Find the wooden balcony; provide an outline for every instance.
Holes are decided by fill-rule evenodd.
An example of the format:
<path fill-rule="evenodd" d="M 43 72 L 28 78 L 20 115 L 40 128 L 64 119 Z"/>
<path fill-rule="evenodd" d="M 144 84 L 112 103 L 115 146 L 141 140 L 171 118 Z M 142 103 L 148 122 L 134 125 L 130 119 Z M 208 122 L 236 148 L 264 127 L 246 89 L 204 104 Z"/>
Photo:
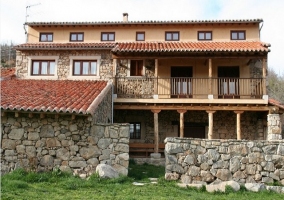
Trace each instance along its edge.
<path fill-rule="evenodd" d="M 117 98 L 124 98 L 129 99 L 133 98 L 138 99 L 202 99 L 208 99 L 208 95 L 212 95 L 213 99 L 262 99 L 264 92 L 264 80 L 261 78 L 195 78 L 182 77 L 174 78 L 160 78 L 130 77 L 116 77 L 114 82 L 115 88 L 115 94 L 117 94 Z"/>

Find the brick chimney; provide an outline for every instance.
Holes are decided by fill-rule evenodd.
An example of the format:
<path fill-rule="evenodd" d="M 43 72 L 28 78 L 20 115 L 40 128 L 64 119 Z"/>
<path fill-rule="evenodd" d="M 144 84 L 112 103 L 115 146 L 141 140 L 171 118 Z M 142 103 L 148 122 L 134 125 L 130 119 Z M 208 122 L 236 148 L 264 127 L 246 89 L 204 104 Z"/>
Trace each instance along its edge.
<path fill-rule="evenodd" d="M 128 13 L 123 13 L 123 22 L 128 22 Z"/>

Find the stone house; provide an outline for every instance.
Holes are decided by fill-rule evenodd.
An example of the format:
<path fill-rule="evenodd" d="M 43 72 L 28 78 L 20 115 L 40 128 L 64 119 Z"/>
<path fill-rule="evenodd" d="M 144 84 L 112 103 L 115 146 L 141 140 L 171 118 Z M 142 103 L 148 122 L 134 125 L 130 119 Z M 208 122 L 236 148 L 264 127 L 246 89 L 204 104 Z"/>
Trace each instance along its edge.
<path fill-rule="evenodd" d="M 13 128 L 8 128 L 3 125 L 9 121 L 7 126 L 16 127 L 30 119 L 50 121 L 45 134 L 38 130 L 39 136 L 49 134 L 48 127 L 53 126 L 54 133 L 64 137 L 68 125 L 69 142 L 84 140 L 82 147 L 89 144 L 88 135 L 78 136 L 85 124 L 112 123 L 129 123 L 130 143 L 155 143 L 154 151 L 159 152 L 159 145 L 167 137 L 183 137 L 217 139 L 245 139 L 252 140 L 281 139 L 281 130 L 280 115 L 284 113 L 284 109 L 280 102 L 269 100 L 266 90 L 267 57 L 270 45 L 260 40 L 260 29 L 263 19 L 233 20 L 199 20 L 177 21 L 128 21 L 128 13 L 123 13 L 123 20 L 114 22 L 27 22 L 27 42 L 14 47 L 17 51 L 15 76 L 17 80 L 1 81 L 8 86 L 3 94 L 7 101 L 1 102 L 3 134 L 2 139 L 10 139 Z M 124 138 L 111 142 L 122 142 L 122 151 L 106 161 L 125 167 L 124 160 L 128 158 L 123 154 L 125 150 L 123 144 L 128 140 Z M 13 132 L 17 139 L 12 143 L 13 149 L 1 150 L 6 154 L 13 157 L 19 140 L 30 137 L 25 129 L 21 139 L 22 130 Z M 52 113 L 54 119 L 65 121 L 64 117 L 69 117 L 68 123 L 62 124 L 48 118 Z M 80 130 L 71 128 L 77 119 L 82 120 Z M 42 128 L 44 124 L 39 124 L 35 127 L 29 122 L 32 129 Z M 19 100 L 13 95 L 23 92 L 23 97 Z M 68 153 L 77 155 L 81 158 L 81 154 L 76 150 Z M 32 106 L 23 104 L 28 98 Z M 68 96 L 64 102 L 58 96 L 64 97 Z M 48 100 L 40 102 L 37 97 Z M 11 100 L 18 100 L 12 105 Z M 83 84 L 90 85 L 81 88 Z M 98 85 L 104 85 L 100 90 Z M 118 131 L 114 136 L 124 131 Z M 49 155 L 46 151 L 43 155 Z M 28 88 L 29 93 L 24 91 Z M 107 130 L 104 134 L 109 135 Z"/>

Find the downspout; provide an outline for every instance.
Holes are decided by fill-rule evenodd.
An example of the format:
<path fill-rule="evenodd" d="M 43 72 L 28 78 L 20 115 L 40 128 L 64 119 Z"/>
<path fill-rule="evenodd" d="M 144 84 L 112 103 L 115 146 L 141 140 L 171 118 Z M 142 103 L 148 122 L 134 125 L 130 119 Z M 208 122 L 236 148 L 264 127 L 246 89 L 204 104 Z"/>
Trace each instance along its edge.
<path fill-rule="evenodd" d="M 114 98 L 113 95 L 114 90 L 113 87 L 113 82 L 112 85 L 112 94 L 111 95 L 112 99 L 111 112 L 111 124 L 113 124 L 113 112 L 114 114 L 113 110 L 114 106 L 113 103 L 114 105 L 113 101 L 114 103 L 113 98 Z"/>
<path fill-rule="evenodd" d="M 259 29 L 259 38 L 261 37 L 261 33 L 260 35 L 261 31 L 261 30 L 263 26 L 264 22 L 261 22 L 261 25 Z"/>

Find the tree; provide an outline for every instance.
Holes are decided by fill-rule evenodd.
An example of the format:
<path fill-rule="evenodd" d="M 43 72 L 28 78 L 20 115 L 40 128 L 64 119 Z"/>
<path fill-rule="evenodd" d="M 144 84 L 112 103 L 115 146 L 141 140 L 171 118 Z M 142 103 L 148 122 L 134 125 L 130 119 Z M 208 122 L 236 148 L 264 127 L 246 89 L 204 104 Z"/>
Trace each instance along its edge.
<path fill-rule="evenodd" d="M 16 59 L 16 50 L 12 47 L 15 45 L 11 42 L 10 44 L 5 43 L 0 45 L 1 52 L 0 56 L 1 54 L 1 66 L 4 67 L 15 67 Z"/>
<path fill-rule="evenodd" d="M 268 81 L 267 90 L 269 97 L 281 102 L 284 103 L 284 74 L 277 74 L 274 70 L 269 68 L 268 70 L 267 83 Z"/>

